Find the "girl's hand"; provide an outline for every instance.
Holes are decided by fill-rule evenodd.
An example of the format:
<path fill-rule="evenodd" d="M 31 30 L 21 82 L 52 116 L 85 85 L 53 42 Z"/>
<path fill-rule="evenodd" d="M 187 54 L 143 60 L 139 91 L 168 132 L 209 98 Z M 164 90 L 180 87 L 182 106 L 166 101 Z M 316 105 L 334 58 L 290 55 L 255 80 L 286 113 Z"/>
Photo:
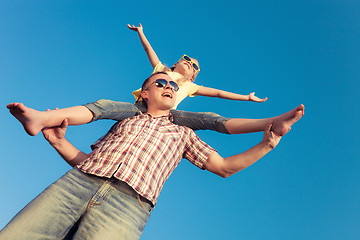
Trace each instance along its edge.
<path fill-rule="evenodd" d="M 260 103 L 266 101 L 267 99 L 267 97 L 266 97 L 262 99 L 261 99 L 256 96 L 255 97 L 255 92 L 253 92 L 249 94 L 249 101 L 258 102 Z"/>
<path fill-rule="evenodd" d="M 142 26 L 140 22 L 139 27 L 135 27 L 134 25 L 130 25 L 130 24 L 127 25 L 129 29 L 137 32 L 142 32 L 143 31 L 143 27 Z"/>

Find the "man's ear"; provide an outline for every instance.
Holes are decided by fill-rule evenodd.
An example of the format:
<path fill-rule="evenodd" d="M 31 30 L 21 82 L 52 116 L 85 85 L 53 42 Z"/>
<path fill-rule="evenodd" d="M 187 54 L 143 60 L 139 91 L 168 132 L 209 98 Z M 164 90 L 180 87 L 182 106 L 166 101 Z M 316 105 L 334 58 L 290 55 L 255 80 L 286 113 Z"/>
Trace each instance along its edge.
<path fill-rule="evenodd" d="M 144 99 L 144 100 L 148 98 L 148 92 L 146 91 L 142 91 L 141 94 L 142 99 Z"/>

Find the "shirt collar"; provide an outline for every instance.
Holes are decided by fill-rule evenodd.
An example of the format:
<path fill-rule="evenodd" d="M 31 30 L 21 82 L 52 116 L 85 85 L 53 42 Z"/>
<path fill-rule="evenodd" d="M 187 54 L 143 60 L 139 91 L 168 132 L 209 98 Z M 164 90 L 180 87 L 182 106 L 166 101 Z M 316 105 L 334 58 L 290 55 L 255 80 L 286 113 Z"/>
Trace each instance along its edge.
<path fill-rule="evenodd" d="M 150 117 L 151 118 L 157 119 L 161 118 L 169 120 L 171 122 L 173 122 L 173 115 L 170 113 L 165 115 L 154 117 L 149 113 L 144 113 L 140 115 L 146 115 Z"/>

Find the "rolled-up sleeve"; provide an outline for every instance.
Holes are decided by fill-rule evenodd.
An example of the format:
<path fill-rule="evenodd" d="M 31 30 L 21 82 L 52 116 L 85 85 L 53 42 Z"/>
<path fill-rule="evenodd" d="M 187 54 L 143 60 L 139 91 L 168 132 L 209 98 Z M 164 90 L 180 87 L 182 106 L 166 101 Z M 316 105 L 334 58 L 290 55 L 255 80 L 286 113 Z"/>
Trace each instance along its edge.
<path fill-rule="evenodd" d="M 203 166 L 211 154 L 212 153 L 217 151 L 211 147 L 199 138 L 196 133 L 192 130 L 190 130 L 189 138 L 188 139 L 185 146 L 185 150 L 183 156 L 185 158 L 191 162 L 193 164 L 203 170 L 205 170 Z"/>
<path fill-rule="evenodd" d="M 196 92 L 198 91 L 201 86 L 194 83 L 191 83 L 189 89 L 188 95 L 189 97 L 193 97 L 197 96 Z"/>

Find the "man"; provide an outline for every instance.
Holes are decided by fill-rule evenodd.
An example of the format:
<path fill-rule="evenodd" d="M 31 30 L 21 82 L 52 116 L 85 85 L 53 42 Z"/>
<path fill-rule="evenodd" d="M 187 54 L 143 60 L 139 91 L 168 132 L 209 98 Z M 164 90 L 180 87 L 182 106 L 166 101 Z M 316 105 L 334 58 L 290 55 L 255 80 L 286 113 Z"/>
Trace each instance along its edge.
<path fill-rule="evenodd" d="M 225 158 L 221 157 L 215 150 L 199 139 L 192 129 L 172 124 L 170 110 L 175 104 L 177 86 L 166 73 L 161 72 L 152 75 L 143 84 L 141 95 L 147 105 L 148 112 L 122 121 L 115 124 L 106 135 L 101 138 L 92 146 L 93 150 L 90 154 L 83 153 L 70 144 L 64 137 L 67 125 L 66 119 L 60 127 L 43 130 L 44 136 L 68 163 L 75 167 L 50 186 L 23 209 L 0 233 L 0 239 L 77 239 L 139 239 L 164 184 L 183 157 L 187 159 L 199 168 L 208 170 L 222 177 L 227 177 L 251 165 L 270 151 L 277 145 L 281 138 L 271 131 L 271 123 L 265 130 L 263 139 L 259 144 L 240 154 Z"/>

